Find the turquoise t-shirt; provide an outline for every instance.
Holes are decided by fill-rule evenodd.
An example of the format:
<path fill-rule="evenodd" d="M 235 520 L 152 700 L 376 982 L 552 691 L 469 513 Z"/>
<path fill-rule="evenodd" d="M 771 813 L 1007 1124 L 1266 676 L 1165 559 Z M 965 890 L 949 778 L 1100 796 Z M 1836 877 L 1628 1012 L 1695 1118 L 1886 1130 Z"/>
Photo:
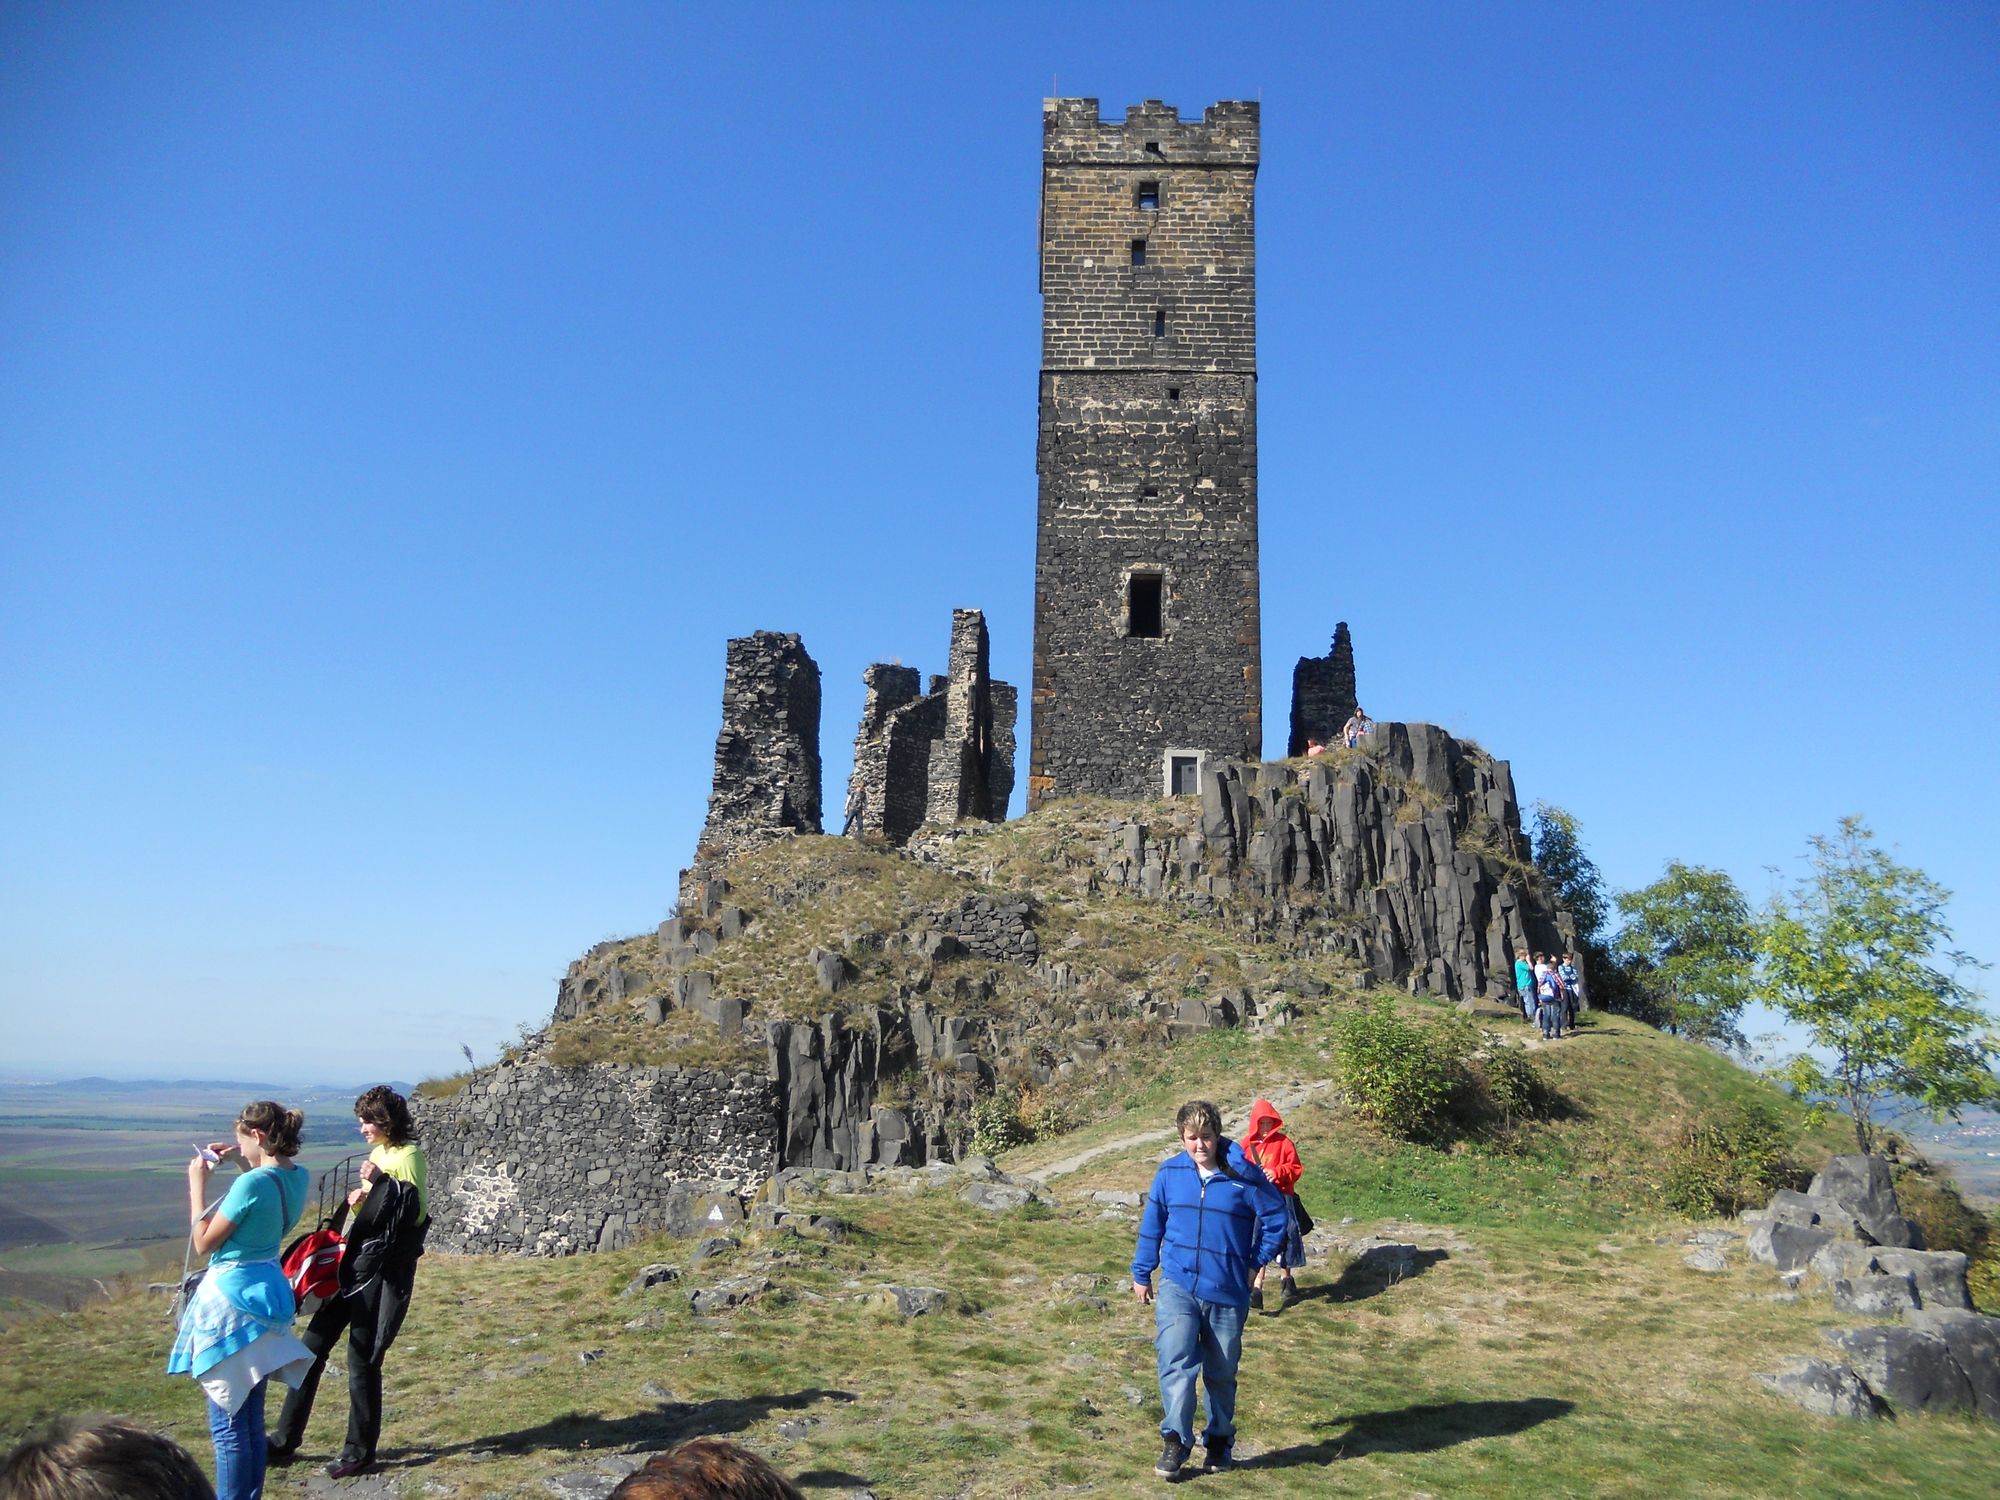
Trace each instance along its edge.
<path fill-rule="evenodd" d="M 298 1166 L 257 1168 L 238 1177 L 216 1211 L 236 1225 L 230 1237 L 210 1255 L 211 1264 L 238 1261 L 270 1260 L 278 1257 L 284 1236 L 302 1213 L 310 1187 L 310 1174 Z"/>

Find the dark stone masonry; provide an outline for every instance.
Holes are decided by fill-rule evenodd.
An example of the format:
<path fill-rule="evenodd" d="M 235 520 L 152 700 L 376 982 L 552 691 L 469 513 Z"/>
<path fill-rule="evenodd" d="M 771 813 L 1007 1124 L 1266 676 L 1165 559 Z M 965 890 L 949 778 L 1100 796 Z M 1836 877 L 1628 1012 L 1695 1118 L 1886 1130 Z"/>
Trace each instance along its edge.
<path fill-rule="evenodd" d="M 1336 627 L 1329 656 L 1299 658 L 1294 673 L 1288 756 L 1297 757 L 1305 753 L 1309 736 L 1325 746 L 1336 744 L 1341 730 L 1358 706 L 1353 649 L 1348 625 L 1341 621 Z"/>
<path fill-rule="evenodd" d="M 932 678 L 929 692 L 919 696 L 915 669 L 879 663 L 864 671 L 866 698 L 856 739 L 843 832 L 877 836 L 900 847 L 926 822 L 949 824 L 966 819 L 1003 820 L 1014 781 L 1016 690 L 989 677 L 989 639 L 981 610 L 955 609 L 947 675 Z"/>
<path fill-rule="evenodd" d="M 1196 788 L 1206 762 L 1262 755 L 1256 444 L 1254 191 L 1259 157 L 1259 105 L 1219 102 L 1194 123 L 1156 100 L 1132 107 L 1122 121 L 1101 121 L 1095 99 L 1045 101 L 1040 263 L 1044 313 L 1038 444 L 1038 532 L 1028 808 L 1078 793 L 1134 798 Z"/>
<path fill-rule="evenodd" d="M 821 832 L 820 689 L 819 671 L 798 635 L 762 631 L 728 642 L 721 727 L 717 737 L 711 798 L 692 867 L 682 875 L 683 896 L 738 857 L 788 834 Z"/>
<path fill-rule="evenodd" d="M 690 1203 L 716 1182 L 751 1192 L 776 1170 L 777 1098 L 770 1080 L 758 1073 L 724 1074 L 629 1066 L 565 1068 L 530 1062 L 483 1069 L 447 1100 L 414 1100 L 433 1185 L 431 1246 L 448 1251 L 559 1255 L 620 1248 L 638 1234 L 686 1222 Z"/>

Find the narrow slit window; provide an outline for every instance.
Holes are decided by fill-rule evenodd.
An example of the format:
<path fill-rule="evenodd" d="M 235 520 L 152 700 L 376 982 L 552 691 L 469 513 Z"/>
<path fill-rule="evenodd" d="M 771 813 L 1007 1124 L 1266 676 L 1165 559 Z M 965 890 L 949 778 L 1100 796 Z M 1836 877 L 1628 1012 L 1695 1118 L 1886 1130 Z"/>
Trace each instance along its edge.
<path fill-rule="evenodd" d="M 1153 338 L 1165 338 L 1167 330 L 1166 314 L 1163 309 L 1156 309 L 1153 316 Z"/>
<path fill-rule="evenodd" d="M 1156 573 L 1136 573 L 1130 576 L 1128 587 L 1128 635 L 1141 638 L 1160 638 L 1163 634 L 1163 577 Z"/>
<path fill-rule="evenodd" d="M 1137 190 L 1137 207 L 1142 210 L 1158 211 L 1160 205 L 1159 183 L 1155 181 L 1144 181 L 1139 184 Z"/>
<path fill-rule="evenodd" d="M 1147 263 L 1146 241 L 1142 239 L 1133 239 L 1130 246 L 1131 264 L 1136 267 L 1143 266 Z"/>

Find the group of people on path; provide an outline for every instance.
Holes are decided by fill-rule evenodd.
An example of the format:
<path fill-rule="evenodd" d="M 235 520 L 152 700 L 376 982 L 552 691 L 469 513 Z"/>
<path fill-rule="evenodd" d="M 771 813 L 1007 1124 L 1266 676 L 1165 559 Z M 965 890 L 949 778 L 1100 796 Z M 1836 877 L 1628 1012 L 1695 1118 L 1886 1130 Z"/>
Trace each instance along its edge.
<path fill-rule="evenodd" d="M 192 1248 L 210 1261 L 181 1318 L 166 1372 L 193 1376 L 206 1396 L 219 1500 L 260 1500 L 268 1463 L 288 1463 L 297 1454 L 328 1354 L 346 1332 L 349 1417 L 345 1442 L 326 1470 L 336 1479 L 366 1472 L 374 1465 L 382 1414 L 382 1364 L 406 1314 L 428 1228 L 427 1161 L 414 1136 L 411 1112 L 405 1097 L 383 1084 L 365 1091 L 354 1103 L 359 1132 L 370 1149 L 350 1196 L 337 1291 L 313 1314 L 302 1339 L 291 1331 L 297 1310 L 293 1288 L 280 1265 L 280 1246 L 305 1209 L 312 1178 L 298 1163 L 303 1114 L 266 1099 L 248 1104 L 234 1122 L 233 1140 L 199 1146 L 187 1170 Z M 217 1204 L 206 1204 L 211 1172 L 233 1157 L 242 1172 Z M 290 1388 L 275 1427 L 266 1428 L 265 1395 L 272 1377 Z"/>
<path fill-rule="evenodd" d="M 1162 1450 L 1154 1471 L 1163 1478 L 1175 1479 L 1192 1454 L 1198 1379 L 1206 1401 L 1203 1468 L 1212 1471 L 1229 1468 L 1234 1460 L 1237 1377 L 1248 1310 L 1266 1306 L 1266 1270 L 1275 1265 L 1282 1276 L 1274 1313 L 1298 1294 L 1292 1271 L 1305 1263 L 1303 1237 L 1311 1225 L 1295 1193 L 1304 1169 L 1276 1108 L 1260 1097 L 1251 1109 L 1248 1133 L 1240 1144 L 1223 1138 L 1220 1110 L 1207 1100 L 1189 1100 L 1174 1121 L 1183 1148 L 1158 1167 L 1145 1198 L 1131 1270 L 1134 1298 L 1155 1308 Z"/>
<path fill-rule="evenodd" d="M 1545 1039 L 1554 1040 L 1575 1029 L 1579 1013 L 1586 1004 L 1583 979 L 1572 952 L 1563 952 L 1555 963 L 1545 951 L 1531 954 L 1524 950 L 1517 954 L 1514 967 L 1517 996 L 1527 1022 L 1538 1027 Z"/>

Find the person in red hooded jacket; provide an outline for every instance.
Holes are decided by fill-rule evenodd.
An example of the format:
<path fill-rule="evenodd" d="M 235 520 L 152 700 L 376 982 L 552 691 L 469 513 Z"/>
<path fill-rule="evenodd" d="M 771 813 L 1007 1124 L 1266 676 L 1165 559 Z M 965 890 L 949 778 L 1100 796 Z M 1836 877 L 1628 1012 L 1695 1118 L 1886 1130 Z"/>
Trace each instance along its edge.
<path fill-rule="evenodd" d="M 1244 1155 L 1262 1170 L 1284 1198 L 1288 1228 L 1278 1262 L 1282 1274 L 1280 1310 L 1284 1301 L 1295 1299 L 1298 1290 L 1291 1271 L 1305 1263 L 1301 1219 L 1302 1211 L 1295 1189 L 1303 1174 L 1303 1166 L 1293 1142 L 1283 1131 L 1283 1120 L 1269 1100 L 1259 1097 L 1251 1106 L 1248 1130 L 1241 1143 Z M 1266 1268 L 1260 1266 L 1252 1282 L 1252 1307 L 1263 1309 L 1263 1285 Z"/>

